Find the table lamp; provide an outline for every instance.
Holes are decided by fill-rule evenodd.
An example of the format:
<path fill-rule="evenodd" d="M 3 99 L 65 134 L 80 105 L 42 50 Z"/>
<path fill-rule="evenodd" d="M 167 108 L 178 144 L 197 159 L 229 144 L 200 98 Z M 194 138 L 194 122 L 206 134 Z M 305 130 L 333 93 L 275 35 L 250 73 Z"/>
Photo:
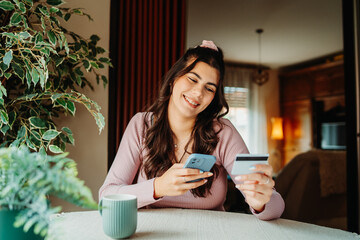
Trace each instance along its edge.
<path fill-rule="evenodd" d="M 271 139 L 277 140 L 276 141 L 275 149 L 274 147 L 272 151 L 271 151 L 269 159 L 269 163 L 272 165 L 275 175 L 281 169 L 282 165 L 281 153 L 279 149 L 281 148 L 281 144 L 280 140 L 284 140 L 283 129 L 283 119 L 280 117 L 272 117 L 271 120 L 272 129 L 271 132 Z"/>
<path fill-rule="evenodd" d="M 271 139 L 278 140 L 282 140 L 284 138 L 283 133 L 283 126 L 282 128 L 283 119 L 280 117 L 272 117 L 271 120 L 272 126 Z"/>

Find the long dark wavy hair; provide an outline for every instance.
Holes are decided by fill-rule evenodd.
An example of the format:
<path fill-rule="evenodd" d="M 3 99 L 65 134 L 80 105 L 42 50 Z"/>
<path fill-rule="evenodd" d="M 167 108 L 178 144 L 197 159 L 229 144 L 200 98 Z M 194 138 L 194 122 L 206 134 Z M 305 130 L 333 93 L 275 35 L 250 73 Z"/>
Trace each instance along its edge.
<path fill-rule="evenodd" d="M 209 48 L 197 47 L 188 49 L 186 53 L 176 62 L 168 72 L 163 80 L 158 97 L 148 109 L 144 119 L 145 127 L 144 131 L 145 139 L 145 146 L 148 152 L 142 167 L 148 179 L 160 176 L 172 166 L 176 161 L 173 137 L 174 134 L 170 127 L 167 114 L 169 101 L 172 92 L 172 88 L 174 81 L 192 70 L 198 62 L 203 62 L 218 70 L 220 78 L 219 83 L 214 98 L 207 108 L 198 114 L 191 136 L 193 140 L 192 153 L 212 154 L 218 143 L 218 138 L 213 126 L 215 118 L 220 125 L 220 132 L 223 127 L 219 119 L 228 113 L 229 108 L 224 96 L 224 88 L 223 84 L 224 74 L 224 64 L 222 51 L 219 47 L 217 51 Z M 195 189 L 191 189 L 191 193 L 196 197 L 204 197 L 210 193 L 210 189 L 213 181 L 219 174 L 219 166 L 215 165 L 212 169 L 213 177 L 209 178 L 207 183 Z M 152 119 L 151 123 L 148 122 L 149 118 Z"/>

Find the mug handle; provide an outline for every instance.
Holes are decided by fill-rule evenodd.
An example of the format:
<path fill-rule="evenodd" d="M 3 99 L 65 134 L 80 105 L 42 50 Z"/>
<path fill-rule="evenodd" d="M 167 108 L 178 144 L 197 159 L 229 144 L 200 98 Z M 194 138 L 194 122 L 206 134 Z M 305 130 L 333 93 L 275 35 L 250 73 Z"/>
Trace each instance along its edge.
<path fill-rule="evenodd" d="M 101 217 L 102 215 L 102 198 L 99 203 L 99 209 L 98 209 L 100 213 Z"/>

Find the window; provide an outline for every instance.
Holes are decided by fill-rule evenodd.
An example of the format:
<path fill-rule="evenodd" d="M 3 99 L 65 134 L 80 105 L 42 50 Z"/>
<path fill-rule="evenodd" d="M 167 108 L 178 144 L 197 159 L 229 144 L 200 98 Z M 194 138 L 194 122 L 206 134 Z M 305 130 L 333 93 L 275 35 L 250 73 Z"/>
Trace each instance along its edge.
<path fill-rule="evenodd" d="M 241 135 L 251 153 L 268 153 L 267 144 L 267 135 L 266 137 L 267 130 L 265 109 L 265 101 L 264 94 L 260 94 L 259 84 L 252 84 L 253 69 L 243 67 L 229 64 L 225 68 L 224 86 L 225 97 L 229 105 L 229 114 L 225 117 L 229 119 Z"/>
<path fill-rule="evenodd" d="M 249 121 L 249 107 L 248 109 L 249 103 L 249 92 L 247 88 L 235 87 L 230 87 L 226 86 L 224 89 L 225 97 L 229 105 L 229 113 L 224 117 L 230 120 L 237 130 L 241 135 L 245 142 L 248 147 L 250 142 L 249 139 L 249 128 L 250 130 Z"/>

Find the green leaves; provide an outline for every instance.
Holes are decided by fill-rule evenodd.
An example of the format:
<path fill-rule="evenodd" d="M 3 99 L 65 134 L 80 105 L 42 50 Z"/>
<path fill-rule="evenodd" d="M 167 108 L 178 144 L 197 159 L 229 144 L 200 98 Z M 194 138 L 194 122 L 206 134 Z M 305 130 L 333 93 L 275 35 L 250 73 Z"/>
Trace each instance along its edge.
<path fill-rule="evenodd" d="M 20 22 L 22 19 L 21 15 L 19 14 L 20 13 L 14 12 L 12 16 L 11 15 L 10 24 L 11 26 L 15 26 L 20 23 Z"/>
<path fill-rule="evenodd" d="M 62 0 L 47 0 L 46 2 L 50 5 L 54 6 L 58 6 L 64 3 Z"/>
<path fill-rule="evenodd" d="M 97 113 L 93 115 L 95 116 L 94 117 L 99 128 L 99 132 L 100 134 L 105 125 L 105 120 L 102 114 L 101 113 Z"/>
<path fill-rule="evenodd" d="M 54 145 L 50 145 L 49 148 L 51 152 L 56 153 L 62 153 L 63 152 L 58 146 Z"/>
<path fill-rule="evenodd" d="M 84 68 L 85 66 L 85 68 L 88 73 L 91 68 L 90 63 L 88 60 L 84 60 L 82 61 Z"/>
<path fill-rule="evenodd" d="M 14 73 L 22 80 L 24 79 L 25 73 L 22 67 L 18 64 L 14 62 L 11 64 L 13 71 L 14 69 Z"/>
<path fill-rule="evenodd" d="M 26 132 L 26 127 L 24 126 L 22 126 L 19 130 L 17 134 L 17 138 L 15 139 L 19 140 L 25 137 L 27 130 Z"/>
<path fill-rule="evenodd" d="M 31 77 L 32 77 L 32 81 L 34 84 L 35 85 L 39 82 L 40 76 L 38 70 L 36 68 L 32 68 Z"/>
<path fill-rule="evenodd" d="M 7 97 L 5 96 L 7 96 L 7 92 L 5 88 L 1 83 L 0 81 L 0 99 L 3 100 L 3 96 Z M 2 104 L 0 104 L 0 105 L 4 105 Z"/>
<path fill-rule="evenodd" d="M 50 42 L 53 46 L 56 46 L 56 37 L 53 31 L 49 30 L 48 32 L 47 30 L 47 34 L 49 38 Z"/>
<path fill-rule="evenodd" d="M 50 15 L 47 7 L 46 6 L 38 5 L 38 8 L 39 10 L 44 16 L 49 17 L 50 17 Z"/>
<path fill-rule="evenodd" d="M 0 110 L 0 118 L 2 123 L 4 124 L 8 124 L 9 122 L 9 117 L 7 113 L 8 112 L 3 111 L 5 110 Z"/>
<path fill-rule="evenodd" d="M 70 13 L 66 13 L 64 17 L 64 20 L 67 21 L 70 19 L 71 15 Z"/>
<path fill-rule="evenodd" d="M 91 192 L 77 176 L 76 164 L 73 160 L 66 158 L 67 154 L 63 153 L 55 156 L 46 155 L 43 151 L 41 153 L 31 152 L 24 145 L 19 148 L 0 148 L 0 170 L 1 174 L 0 183 L 0 207 L 7 209 L 21 209 L 16 217 L 14 225 L 17 227 L 23 227 L 23 231 L 28 231 L 34 226 L 34 233 L 43 236 L 47 235 L 50 222 L 51 216 L 61 210 L 61 207 L 52 207 L 48 199 L 50 195 L 55 196 L 73 204 L 90 209 L 97 209 L 97 204 L 94 200 Z M 51 144 L 51 150 L 63 152 L 55 146 Z"/>
<path fill-rule="evenodd" d="M 14 10 L 15 6 L 14 8 L 14 4 L 10 3 L 12 2 L 6 1 L 2 0 L 4 1 L 0 1 L 0 8 L 6 11 L 9 11 Z"/>
<path fill-rule="evenodd" d="M 11 62 L 13 58 L 13 54 L 12 56 L 13 51 L 12 50 L 8 50 L 10 51 L 7 51 L 3 58 L 3 62 L 6 66 L 10 66 L 9 65 Z"/>
<path fill-rule="evenodd" d="M 32 117 L 30 118 L 29 119 L 30 125 L 32 128 L 41 129 L 46 129 L 46 122 L 40 118 L 36 117 Z"/>
<path fill-rule="evenodd" d="M 50 8 L 50 13 L 54 13 L 59 12 L 59 8 L 53 7 Z"/>
<path fill-rule="evenodd" d="M 54 120 L 60 116 L 67 115 L 75 116 L 78 104 L 84 106 L 94 118 L 100 132 L 104 128 L 105 120 L 97 103 L 78 91 L 79 89 L 88 87 L 93 90 L 93 83 L 100 84 L 101 80 L 105 87 L 108 78 L 100 73 L 107 65 L 112 66 L 109 58 L 102 54 L 107 51 L 98 45 L 100 38 L 96 35 L 91 35 L 89 39 L 84 38 L 76 33 L 68 30 L 62 26 L 63 20 L 70 21 L 73 14 L 92 18 L 80 8 L 73 9 L 61 7 L 63 0 L 47 0 L 43 1 L 23 0 L 0 0 L 0 10 L 7 16 L 0 19 L 1 30 L 0 37 L 1 46 L 0 53 L 0 76 L 2 80 L 0 84 L 0 139 L 1 147 L 12 145 L 18 147 L 24 145 L 35 151 L 58 153 L 64 152 L 67 145 L 76 143 L 72 132 L 67 126 L 58 130 Z"/>
<path fill-rule="evenodd" d="M 21 2 L 18 4 L 17 5 L 19 9 L 22 13 L 26 13 L 26 8 L 24 3 Z"/>
<path fill-rule="evenodd" d="M 66 101 L 66 107 L 67 109 L 71 114 L 72 115 L 74 116 L 75 115 L 76 107 L 75 109 L 75 104 L 71 101 Z"/>
<path fill-rule="evenodd" d="M 63 127 L 60 132 L 56 128 L 54 124 L 47 119 L 43 119 L 38 117 L 30 117 L 27 125 L 26 123 L 18 130 L 16 140 L 17 141 L 16 146 L 20 145 L 25 144 L 31 149 L 38 151 L 43 149 L 43 151 L 47 150 L 54 153 L 62 153 L 65 149 L 65 143 L 74 144 L 74 140 L 72 131 L 68 127 Z M 14 120 L 17 116 L 16 113 L 10 113 L 8 117 L 9 126 L 12 126 Z M 8 131 L 6 128 L 1 131 Z M 32 114 L 37 114 L 35 110 Z"/>
<path fill-rule="evenodd" d="M 17 116 L 16 112 L 11 112 L 7 115 L 9 116 L 9 122 L 8 124 L 9 128 L 13 128 L 12 127 L 15 121 Z"/>
<path fill-rule="evenodd" d="M 74 140 L 72 131 L 68 128 L 67 127 L 63 127 L 62 130 L 64 132 L 65 132 L 67 137 L 69 141 L 69 143 L 74 144 Z"/>
<path fill-rule="evenodd" d="M 22 32 L 20 32 L 19 35 L 22 41 L 23 40 L 24 40 L 32 36 L 26 31 Z"/>
<path fill-rule="evenodd" d="M 48 130 L 43 134 L 42 138 L 45 140 L 48 140 L 49 141 L 57 137 L 60 133 L 60 132 L 50 129 L 52 130 Z"/>
<path fill-rule="evenodd" d="M 43 36 L 39 31 L 35 36 L 35 46 L 39 45 L 39 46 L 44 42 L 43 37 Z"/>

